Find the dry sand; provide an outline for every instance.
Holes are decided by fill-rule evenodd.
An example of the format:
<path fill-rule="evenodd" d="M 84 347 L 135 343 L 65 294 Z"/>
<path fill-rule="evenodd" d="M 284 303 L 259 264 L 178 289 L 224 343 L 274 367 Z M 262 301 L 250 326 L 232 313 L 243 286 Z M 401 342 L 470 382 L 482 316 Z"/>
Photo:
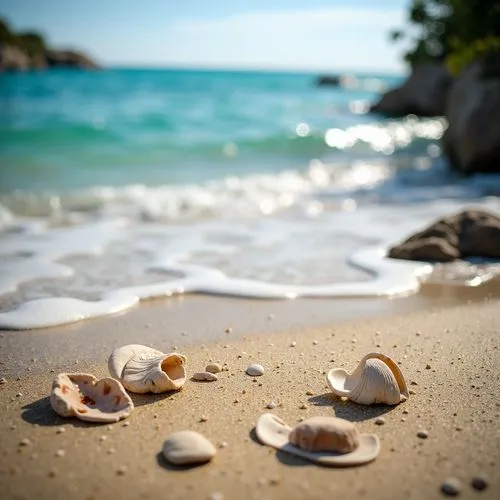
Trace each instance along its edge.
<path fill-rule="evenodd" d="M 188 356 L 188 373 L 201 370 L 210 361 L 226 363 L 229 370 L 220 374 L 218 382 L 202 383 L 187 381 L 184 390 L 174 394 L 133 396 L 136 408 L 128 420 L 112 425 L 91 425 L 72 419 L 61 419 L 53 413 L 47 400 L 53 375 L 46 364 L 34 362 L 40 373 L 24 373 L 19 380 L 12 376 L 0 389 L 0 431 L 1 447 L 0 472 L 1 498 L 73 499 L 150 498 L 186 499 L 375 498 L 443 498 L 439 485 L 449 476 L 459 478 L 463 487 L 460 498 L 500 498 L 500 388 L 500 303 L 493 299 L 455 307 L 409 313 L 393 317 L 379 317 L 284 333 L 237 338 L 226 333 L 226 339 L 201 347 L 190 346 L 181 351 Z M 291 425 L 312 415 L 336 415 L 357 422 L 361 431 L 377 432 L 383 448 L 375 463 L 348 469 L 326 469 L 258 444 L 252 428 L 271 400 L 278 406 L 272 411 Z M 326 389 L 325 372 L 335 366 L 353 369 L 360 358 L 369 351 L 381 351 L 397 360 L 416 394 L 398 407 L 362 407 L 336 398 Z M 225 442 L 212 463 L 183 470 L 166 464 L 160 454 L 163 442 L 171 432 L 187 428 L 201 432 L 217 446 Z M 79 360 L 79 351 L 64 360 L 59 359 L 58 367 L 74 371 L 89 371 L 97 375 L 108 375 L 104 361 L 91 365 Z M 486 474 L 490 486 L 483 492 L 474 491 L 469 483 L 475 474 Z M 244 373 L 249 362 L 259 362 L 267 368 L 264 376 L 254 379 Z M 4 355 L 13 345 L 13 332 L 1 334 L 4 369 L 13 363 Z M 417 438 L 418 430 L 428 430 L 428 439 Z M 376 417 L 384 416 L 386 425 L 374 425 Z M 162 333 L 154 323 L 151 327 L 161 339 Z M 64 343 L 64 329 L 60 329 L 60 344 Z M 29 440 L 27 447 L 18 445 L 25 438 Z M 200 423 L 202 415 L 209 419 Z"/>

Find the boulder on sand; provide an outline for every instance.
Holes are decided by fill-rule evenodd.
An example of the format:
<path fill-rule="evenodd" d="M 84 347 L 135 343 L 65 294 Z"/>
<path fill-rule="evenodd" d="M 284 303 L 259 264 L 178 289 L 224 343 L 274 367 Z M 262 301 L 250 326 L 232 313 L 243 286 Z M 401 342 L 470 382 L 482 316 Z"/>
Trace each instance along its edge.
<path fill-rule="evenodd" d="M 443 218 L 432 224 L 428 228 L 416 233 L 398 245 L 390 248 L 388 257 L 400 259 L 445 262 L 468 257 L 479 257 L 500 259 L 500 217 L 482 210 L 465 210 L 465 211 Z"/>

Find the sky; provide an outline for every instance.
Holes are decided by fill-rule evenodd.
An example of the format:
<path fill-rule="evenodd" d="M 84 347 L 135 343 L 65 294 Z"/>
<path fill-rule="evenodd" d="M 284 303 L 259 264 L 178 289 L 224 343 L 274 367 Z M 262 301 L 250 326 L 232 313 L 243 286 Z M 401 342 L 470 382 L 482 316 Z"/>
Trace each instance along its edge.
<path fill-rule="evenodd" d="M 154 67 L 161 66 L 215 67 L 312 70 L 356 70 L 400 72 L 405 69 L 400 57 L 404 47 L 390 42 L 388 34 L 391 29 L 405 27 L 407 0 L 141 0 L 1 0 L 0 16 L 5 17 L 16 30 L 34 30 L 42 32 L 53 47 L 82 49 L 105 65 Z"/>

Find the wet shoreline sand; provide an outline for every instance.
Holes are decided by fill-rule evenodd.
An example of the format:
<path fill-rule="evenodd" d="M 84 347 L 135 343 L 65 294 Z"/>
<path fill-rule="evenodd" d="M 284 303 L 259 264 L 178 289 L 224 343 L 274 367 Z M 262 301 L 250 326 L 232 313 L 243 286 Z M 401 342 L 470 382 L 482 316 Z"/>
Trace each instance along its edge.
<path fill-rule="evenodd" d="M 128 315 L 45 331 L 1 333 L 2 374 L 8 382 L 0 387 L 2 452 L 0 467 L 1 498 L 158 498 L 294 498 L 441 498 L 440 483 L 451 476 L 462 480 L 462 498 L 498 498 L 500 491 L 499 367 L 500 363 L 498 285 L 492 283 L 488 288 L 447 290 L 432 299 L 435 289 L 419 307 L 398 302 L 393 311 L 366 311 L 363 318 L 339 321 L 318 312 L 326 306 L 313 301 L 312 310 L 292 302 L 235 302 L 222 299 L 185 301 L 185 308 L 169 308 L 166 302 L 147 305 Z M 90 372 L 100 377 L 107 375 L 106 360 L 111 348 L 134 340 L 168 351 L 175 343 L 169 339 L 169 315 L 184 318 L 187 336 L 178 335 L 178 350 L 188 356 L 188 374 L 201 370 L 210 361 L 226 363 L 229 370 L 221 373 L 218 382 L 198 383 L 188 380 L 183 391 L 173 394 L 133 396 L 136 407 L 129 419 L 111 426 L 86 424 L 77 420 L 58 418 L 47 403 L 54 371 Z M 325 469 L 257 444 L 252 427 L 271 401 L 278 405 L 271 411 L 293 426 L 299 419 L 317 415 L 335 415 L 357 422 L 360 430 L 378 433 L 383 449 L 374 463 L 352 469 Z M 365 353 L 379 350 L 397 360 L 416 394 L 398 407 L 363 407 L 334 398 L 326 387 L 325 372 L 336 365 L 351 370 Z M 212 463 L 191 469 L 178 469 L 167 465 L 160 455 L 162 444 L 171 432 L 184 429 L 199 430 L 217 446 L 225 442 Z M 265 365 L 266 375 L 254 380 L 243 372 L 251 361 Z M 469 484 L 475 474 L 486 474 L 490 486 L 483 492 L 474 491 Z M 198 334 L 211 329 L 221 333 L 203 340 L 190 334 L 198 324 Z M 288 314 L 296 321 L 286 326 L 279 318 Z M 345 313 L 349 302 L 333 301 Z M 428 430 L 428 439 L 417 438 L 418 430 Z M 375 418 L 384 416 L 385 425 L 374 425 Z M 29 440 L 27 447 L 18 445 L 25 438 Z M 232 333 L 224 333 L 224 327 L 232 327 Z"/>

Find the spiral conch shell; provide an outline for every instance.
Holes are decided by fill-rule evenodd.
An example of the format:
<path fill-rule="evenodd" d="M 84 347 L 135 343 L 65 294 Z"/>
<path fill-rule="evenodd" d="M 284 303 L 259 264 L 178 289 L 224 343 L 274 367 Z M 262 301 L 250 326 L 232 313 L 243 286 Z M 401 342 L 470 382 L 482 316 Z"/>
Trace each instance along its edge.
<path fill-rule="evenodd" d="M 120 382 L 111 378 L 106 378 L 99 380 L 94 375 L 77 373 L 73 374 L 61 373 L 54 380 L 50 400 L 51 407 L 59 415 L 65 417 L 75 416 L 84 421 L 108 423 L 116 422 L 129 416 L 135 406 Z"/>
<path fill-rule="evenodd" d="M 351 466 L 364 464 L 375 459 L 380 451 L 380 443 L 378 437 L 373 434 L 360 434 L 354 423 L 335 417 L 313 417 L 306 420 L 293 429 L 273 413 L 262 414 L 257 423 L 256 428 L 256 435 L 262 443 L 280 450 L 312 461 L 327 466 Z"/>
<path fill-rule="evenodd" d="M 166 354 L 146 346 L 132 344 L 115 349 L 111 354 L 108 361 L 108 367 L 112 376 L 121 381 L 126 389 L 135 393 L 159 393 L 181 389 L 186 380 L 186 373 L 184 365 L 187 357 L 177 353 Z"/>
<path fill-rule="evenodd" d="M 356 403 L 366 405 L 380 403 L 395 405 L 406 400 L 409 396 L 407 385 L 403 375 L 397 364 L 388 356 L 378 353 L 370 353 L 363 358 L 354 372 L 350 374 L 342 369 L 332 369 L 327 375 L 327 380 L 330 387 L 335 394 L 347 398 Z"/>

